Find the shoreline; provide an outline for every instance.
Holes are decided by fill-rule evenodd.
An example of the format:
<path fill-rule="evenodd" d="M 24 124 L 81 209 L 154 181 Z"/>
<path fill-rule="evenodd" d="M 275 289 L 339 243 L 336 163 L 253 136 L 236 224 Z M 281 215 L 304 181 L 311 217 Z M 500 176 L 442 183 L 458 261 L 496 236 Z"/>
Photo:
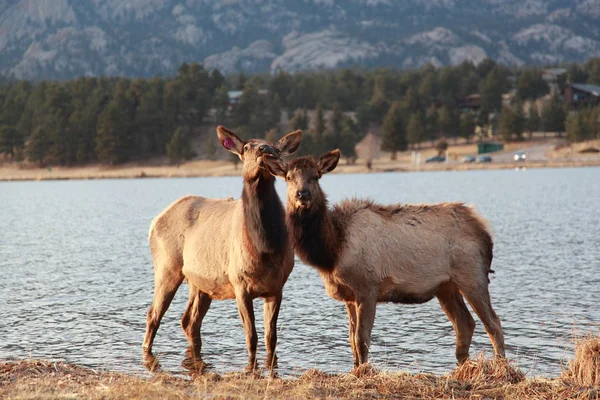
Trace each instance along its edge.
<path fill-rule="evenodd" d="M 10 167 L 0 167 L 0 182 L 21 181 L 120 179 L 167 178 L 187 178 L 233 176 L 241 176 L 241 167 L 235 168 L 230 162 L 220 161 L 197 161 L 184 164 L 179 167 L 165 165 L 161 166 L 145 165 L 125 165 L 117 167 L 108 167 L 100 165 L 81 167 L 26 168 Z M 554 159 L 546 161 L 541 161 L 502 163 L 479 163 L 468 164 L 456 162 L 417 165 L 391 161 L 381 161 L 374 163 L 373 170 L 369 170 L 363 165 L 342 163 L 334 173 L 343 174 L 359 174 L 405 172 L 463 171 L 519 169 L 600 167 L 600 158 L 576 159 Z"/>
<path fill-rule="evenodd" d="M 426 399 L 449 398 L 459 399 L 480 398 L 526 398 L 530 399 L 563 398 L 599 398 L 600 387 L 579 384 L 574 376 L 567 371 L 557 378 L 526 378 L 522 372 L 505 360 L 485 360 L 481 356 L 459 366 L 452 372 L 442 376 L 420 373 L 379 371 L 367 364 L 347 373 L 330 374 L 310 369 L 297 378 L 282 378 L 270 377 L 268 371 L 259 371 L 252 374 L 238 372 L 222 374 L 211 372 L 182 378 L 169 373 L 160 372 L 146 376 L 90 369 L 85 367 L 57 362 L 35 360 L 0 362 L 0 398 L 92 398 L 115 399 L 119 398 L 170 399 L 214 398 L 219 399 L 243 398 L 254 399 L 334 398 L 339 399 L 362 398 L 417 398 Z"/>

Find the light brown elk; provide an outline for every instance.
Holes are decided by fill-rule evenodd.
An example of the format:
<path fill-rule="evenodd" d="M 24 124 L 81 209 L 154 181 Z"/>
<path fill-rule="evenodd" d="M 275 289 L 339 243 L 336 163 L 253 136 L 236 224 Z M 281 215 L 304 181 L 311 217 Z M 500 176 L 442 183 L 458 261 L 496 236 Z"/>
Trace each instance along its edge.
<path fill-rule="evenodd" d="M 469 302 L 483 323 L 493 345 L 496 356 L 505 357 L 504 339 L 500 321 L 492 307 L 488 289 L 492 258 L 493 242 L 485 222 L 473 209 L 459 203 L 444 203 L 432 205 L 398 205 L 383 206 L 367 200 L 346 200 L 329 209 L 326 197 L 319 184 L 321 176 L 335 169 L 340 156 L 339 149 L 322 155 L 316 162 L 312 157 L 301 157 L 287 164 L 281 160 L 269 159 L 266 163 L 268 171 L 287 180 L 287 225 L 296 253 L 303 262 L 316 268 L 322 277 L 328 294 L 334 299 L 345 302 L 349 319 L 350 342 L 356 366 L 367 361 L 377 302 L 417 304 L 426 302 L 436 297 L 453 325 L 457 337 L 456 354 L 459 363 L 467 360 L 475 323 L 462 297 Z"/>
<path fill-rule="evenodd" d="M 173 203 L 152 221 L 149 237 L 154 266 L 155 285 L 153 302 L 147 314 L 147 328 L 143 344 L 145 352 L 151 355 L 153 341 L 162 318 L 182 282 L 186 280 L 189 287 L 189 300 L 181 321 L 193 357 L 200 360 L 202 321 L 213 299 L 236 299 L 245 334 L 248 351 L 248 367 L 252 369 L 256 366 L 257 335 L 253 307 L 253 298 L 264 297 L 265 338 L 267 353 L 266 363 L 269 368 L 276 363 L 275 351 L 277 339 L 276 327 L 282 296 L 282 289 L 293 268 L 293 250 L 286 230 L 284 209 L 274 187 L 275 178 L 264 168 L 263 160 L 268 157 L 278 158 L 295 152 L 300 145 L 302 132 L 297 131 L 287 135 L 274 144 L 258 139 L 244 141 L 226 128 L 219 126 L 217 130 L 219 140 L 226 149 L 239 156 L 243 163 L 243 190 L 240 200 L 226 199 L 210 199 L 197 196 L 186 196 Z"/>

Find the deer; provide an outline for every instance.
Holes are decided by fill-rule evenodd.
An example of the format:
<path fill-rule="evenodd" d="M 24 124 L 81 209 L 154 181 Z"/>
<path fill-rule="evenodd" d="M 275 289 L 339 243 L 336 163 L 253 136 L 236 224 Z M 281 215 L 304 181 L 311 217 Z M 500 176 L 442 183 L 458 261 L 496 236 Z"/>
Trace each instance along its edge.
<path fill-rule="evenodd" d="M 195 360 L 201 360 L 201 332 L 202 322 L 213 300 L 235 299 L 244 330 L 248 355 L 248 370 L 256 369 L 257 336 L 253 306 L 253 299 L 264 298 L 265 343 L 267 352 L 266 367 L 276 367 L 277 321 L 282 300 L 282 290 L 294 266 L 294 252 L 286 230 L 284 208 L 274 186 L 275 178 L 264 167 L 265 158 L 278 158 L 294 153 L 301 143 L 302 130 L 287 134 L 274 144 L 261 139 L 242 140 L 233 132 L 222 126 L 217 126 L 218 140 L 224 148 L 238 156 L 242 161 L 243 189 L 240 199 L 213 199 L 196 196 L 185 196 L 172 203 L 152 221 L 149 233 L 149 239 L 154 268 L 154 294 L 152 303 L 147 313 L 147 327 L 142 347 L 146 356 L 152 357 L 153 342 L 161 321 L 180 285 L 185 279 L 189 287 L 189 299 L 181 320 L 181 325 L 189 345 L 188 351 Z"/>
<path fill-rule="evenodd" d="M 500 320 L 492 307 L 488 286 L 493 254 L 493 242 L 488 223 L 471 207 L 458 203 L 381 205 L 367 199 L 347 199 L 329 208 L 327 198 L 319 182 L 322 176 L 336 169 L 341 154 L 338 149 L 321 155 L 317 160 L 310 156 L 297 158 L 288 163 L 280 159 L 270 158 L 264 162 L 269 173 L 287 180 L 287 226 L 296 254 L 302 262 L 315 268 L 322 278 L 327 294 L 334 299 L 345 303 L 349 324 L 349 338 L 355 366 L 367 363 L 377 303 L 422 304 L 436 297 L 453 326 L 456 337 L 456 357 L 460 365 L 469 358 L 469 349 L 476 324 L 465 303 L 466 299 L 484 325 L 498 358 L 505 358 L 504 338 Z"/>

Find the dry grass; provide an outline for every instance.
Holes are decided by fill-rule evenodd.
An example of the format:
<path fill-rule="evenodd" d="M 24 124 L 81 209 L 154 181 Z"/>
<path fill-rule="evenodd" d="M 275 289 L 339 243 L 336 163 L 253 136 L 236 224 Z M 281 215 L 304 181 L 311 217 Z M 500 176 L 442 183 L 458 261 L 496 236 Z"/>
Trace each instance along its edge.
<path fill-rule="evenodd" d="M 567 370 L 563 372 L 563 377 L 577 385 L 586 386 L 595 386 L 600 387 L 600 336 L 591 336 L 578 341 L 575 350 L 575 358 L 569 362 Z"/>
<path fill-rule="evenodd" d="M 450 375 L 453 379 L 472 382 L 477 385 L 485 387 L 502 385 L 507 384 L 516 384 L 525 380 L 525 374 L 515 366 L 507 359 L 495 359 L 487 360 L 482 354 L 472 360 L 468 360 L 456 368 Z"/>
<path fill-rule="evenodd" d="M 600 386 L 598 382 L 598 363 L 600 336 L 591 341 L 584 341 L 578 346 L 575 359 L 562 377 L 554 379 L 526 379 L 523 373 L 507 360 L 487 360 L 480 356 L 463 364 L 446 376 L 379 371 L 369 365 L 362 366 L 349 373 L 339 374 L 330 374 L 317 370 L 309 370 L 298 378 L 272 378 L 266 373 L 245 374 L 241 373 L 220 374 L 210 373 L 186 379 L 163 373 L 141 376 L 94 370 L 66 364 L 41 361 L 27 361 L 0 363 L 0 399 L 66 399 L 77 398 L 100 399 L 197 399 L 201 398 L 222 399 L 352 399 L 356 398 L 367 399 L 399 398 L 418 399 L 600 399 Z M 593 368 L 594 374 L 589 373 L 585 368 Z"/>

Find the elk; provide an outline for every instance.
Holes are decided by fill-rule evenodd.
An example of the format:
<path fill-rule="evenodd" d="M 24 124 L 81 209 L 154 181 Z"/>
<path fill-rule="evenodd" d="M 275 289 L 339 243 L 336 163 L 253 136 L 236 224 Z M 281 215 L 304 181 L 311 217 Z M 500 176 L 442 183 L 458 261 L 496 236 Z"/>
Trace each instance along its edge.
<path fill-rule="evenodd" d="M 195 359 L 200 359 L 201 341 L 200 328 L 212 300 L 235 299 L 245 332 L 248 354 L 248 369 L 256 368 L 257 335 L 252 300 L 258 297 L 264 298 L 265 339 L 267 352 L 266 365 L 272 367 L 276 365 L 277 321 L 282 299 L 282 289 L 293 268 L 294 254 L 286 229 L 284 209 L 274 187 L 275 178 L 264 168 L 264 160 L 270 157 L 277 158 L 294 153 L 300 145 L 303 132 L 297 131 L 287 134 L 275 144 L 259 139 L 244 141 L 231 131 L 219 125 L 217 132 L 220 143 L 227 150 L 239 156 L 243 163 L 243 188 L 241 199 L 212 199 L 196 196 L 185 196 L 169 206 L 152 221 L 149 238 L 154 267 L 154 298 L 147 314 L 147 327 L 143 345 L 144 352 L 151 357 L 153 342 L 161 320 L 181 283 L 186 280 L 189 287 L 189 301 L 180 322 L 189 344 L 188 350 Z"/>
<path fill-rule="evenodd" d="M 483 323 L 494 348 L 497 357 L 505 357 L 504 339 L 500 321 L 492 307 L 488 289 L 493 253 L 493 242 L 485 220 L 471 208 L 461 203 L 445 203 L 429 205 L 379 205 L 370 200 L 350 199 L 337 204 L 330 209 L 325 195 L 319 183 L 319 179 L 336 168 L 341 154 L 338 149 L 322 155 L 316 162 L 312 157 L 297 158 L 288 164 L 279 159 L 272 158 L 265 161 L 266 168 L 274 175 L 287 180 L 287 208 L 286 215 L 288 230 L 297 255 L 303 262 L 317 269 L 323 280 L 327 293 L 336 300 L 345 302 L 349 321 L 350 342 L 356 367 L 367 362 L 377 302 L 411 304 L 425 303 L 436 297 L 452 324 L 457 337 L 456 356 L 459 364 L 468 359 L 475 322 L 465 304 L 464 299 L 468 301 Z"/>

